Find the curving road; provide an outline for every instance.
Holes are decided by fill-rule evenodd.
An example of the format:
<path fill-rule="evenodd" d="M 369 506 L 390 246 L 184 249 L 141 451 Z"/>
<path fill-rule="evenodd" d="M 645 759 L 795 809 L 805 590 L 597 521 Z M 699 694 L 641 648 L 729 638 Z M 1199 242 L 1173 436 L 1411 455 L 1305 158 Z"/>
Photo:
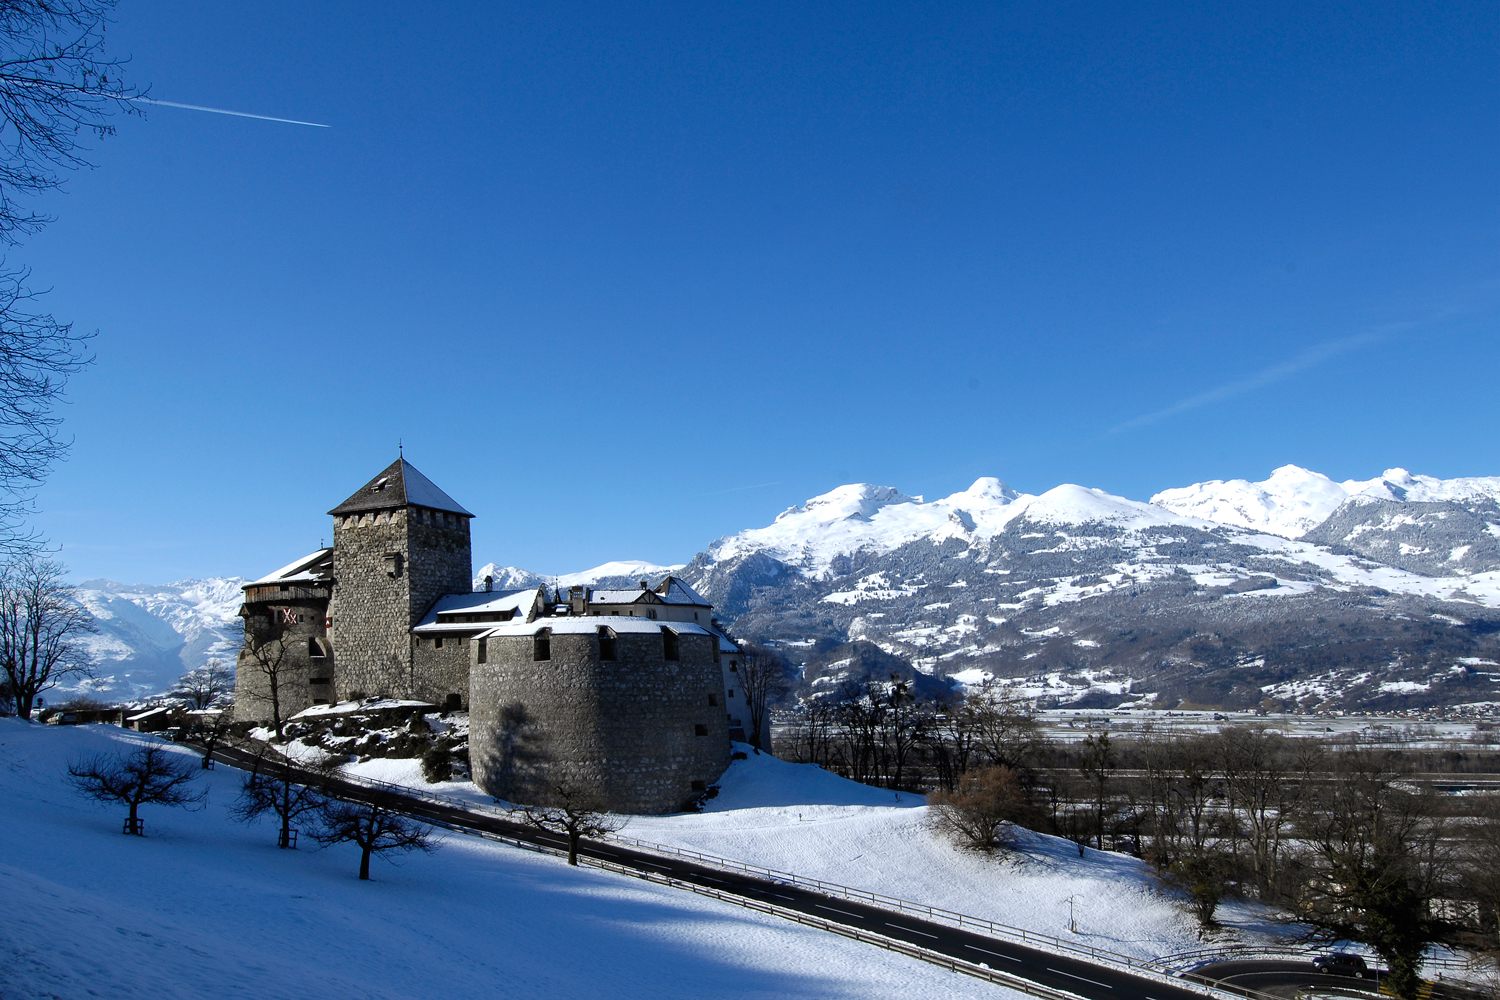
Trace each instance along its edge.
<path fill-rule="evenodd" d="M 1234 961 L 1205 966 L 1179 982 L 1096 962 L 1077 955 L 1007 941 L 855 901 L 687 861 L 628 849 L 608 842 L 583 841 L 579 857 L 615 870 L 717 896 L 885 947 L 895 941 L 898 950 L 930 962 L 945 957 L 956 963 L 948 967 L 1051 1000 L 1204 1000 L 1206 985 L 1261 1000 L 1292 999 L 1300 987 L 1347 988 L 1362 985 L 1359 981 L 1315 974 L 1310 963 L 1278 961 Z M 566 838 L 501 818 L 345 780 L 298 772 L 307 782 L 320 782 L 339 798 L 377 804 L 455 831 L 500 839 L 551 852 L 567 852 Z M 257 764 L 255 755 L 231 747 L 215 750 L 214 759 L 246 771 Z M 1373 982 L 1365 988 L 1375 995 Z"/>

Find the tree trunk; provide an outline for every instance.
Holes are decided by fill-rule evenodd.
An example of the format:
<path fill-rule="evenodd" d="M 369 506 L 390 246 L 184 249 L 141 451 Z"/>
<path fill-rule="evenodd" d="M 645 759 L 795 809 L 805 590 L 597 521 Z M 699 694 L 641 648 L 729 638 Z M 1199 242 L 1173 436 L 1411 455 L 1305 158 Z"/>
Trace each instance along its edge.
<path fill-rule="evenodd" d="M 578 862 L 578 847 L 581 836 L 576 832 L 570 830 L 568 835 L 569 849 L 568 863 L 573 866 L 577 866 Z"/>
<path fill-rule="evenodd" d="M 140 829 L 137 816 L 138 804 L 134 801 L 129 802 L 129 830 L 139 836 Z"/>
<path fill-rule="evenodd" d="M 369 880 L 371 848 L 367 846 L 362 846 L 362 856 L 359 875 L 359 879 L 364 880 Z"/>

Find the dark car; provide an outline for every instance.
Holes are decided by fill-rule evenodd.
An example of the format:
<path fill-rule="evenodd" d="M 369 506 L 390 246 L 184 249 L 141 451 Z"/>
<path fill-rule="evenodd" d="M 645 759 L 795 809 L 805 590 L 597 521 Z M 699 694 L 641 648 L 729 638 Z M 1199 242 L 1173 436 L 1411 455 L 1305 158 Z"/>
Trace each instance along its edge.
<path fill-rule="evenodd" d="M 1362 956 L 1344 953 L 1334 953 L 1314 958 L 1313 965 L 1318 972 L 1326 975 L 1349 976 L 1357 978 L 1365 978 L 1370 972 Z"/>

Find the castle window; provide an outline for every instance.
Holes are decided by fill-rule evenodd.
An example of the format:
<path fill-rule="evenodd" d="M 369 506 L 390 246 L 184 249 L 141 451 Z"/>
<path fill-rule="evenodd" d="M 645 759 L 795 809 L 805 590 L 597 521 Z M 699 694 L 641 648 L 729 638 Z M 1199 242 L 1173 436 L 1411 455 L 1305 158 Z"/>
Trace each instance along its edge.
<path fill-rule="evenodd" d="M 444 640 L 442 636 L 438 636 L 433 638 L 433 644 L 435 649 L 442 649 Z"/>
<path fill-rule="evenodd" d="M 707 790 L 706 781 L 702 780 L 695 780 L 691 782 L 691 790 L 697 792 L 704 792 Z"/>
<path fill-rule="evenodd" d="M 487 639 L 480 638 L 475 640 L 476 648 L 476 663 L 483 664 L 487 663 Z"/>
<path fill-rule="evenodd" d="M 671 629 L 662 629 L 664 659 L 670 661 L 676 661 L 680 659 L 680 641 L 678 635 Z"/>
<path fill-rule="evenodd" d="M 699 620 L 699 613 L 695 611 L 693 614 L 693 618 L 695 622 Z"/>
<path fill-rule="evenodd" d="M 616 635 L 610 629 L 601 627 L 598 631 L 599 657 L 601 661 L 614 661 L 617 657 Z"/>
<path fill-rule="evenodd" d="M 317 638 L 309 638 L 308 643 L 308 653 L 311 658 L 324 658 L 326 654 L 322 646 Z"/>
<path fill-rule="evenodd" d="M 543 661 L 550 660 L 550 640 L 551 634 L 549 629 L 542 629 L 534 636 L 533 661 Z"/>
<path fill-rule="evenodd" d="M 706 737 L 708 734 L 708 726 L 705 724 L 695 724 L 695 736 L 700 737 Z"/>
<path fill-rule="evenodd" d="M 736 661 L 731 661 L 730 670 L 732 672 L 737 672 L 737 665 Z"/>
<path fill-rule="evenodd" d="M 328 685 L 332 681 L 328 678 L 314 677 L 309 679 L 309 684 L 314 685 Z"/>
<path fill-rule="evenodd" d="M 718 700 L 715 694 L 710 693 L 707 697 L 708 697 L 708 705 L 715 708 L 718 704 Z"/>
<path fill-rule="evenodd" d="M 398 579 L 402 577 L 404 569 L 404 557 L 399 553 L 385 553 L 383 557 L 386 569 L 387 576 L 392 579 Z"/>

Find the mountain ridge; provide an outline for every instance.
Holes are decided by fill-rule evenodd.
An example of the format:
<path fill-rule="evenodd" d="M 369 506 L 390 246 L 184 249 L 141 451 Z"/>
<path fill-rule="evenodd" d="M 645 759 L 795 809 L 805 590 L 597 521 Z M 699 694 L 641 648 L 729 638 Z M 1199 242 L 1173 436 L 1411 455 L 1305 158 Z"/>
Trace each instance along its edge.
<path fill-rule="evenodd" d="M 718 538 L 683 566 L 619 560 L 573 574 L 545 575 L 491 562 L 476 572 L 475 586 L 500 590 L 581 585 L 628 587 L 675 572 L 705 594 L 742 636 L 790 644 L 868 642 L 935 678 L 962 683 L 988 673 L 1025 683 L 1035 696 L 1069 705 L 1090 698 L 1217 699 L 1236 708 L 1268 699 L 1308 707 L 1483 702 L 1487 660 L 1500 658 L 1487 624 L 1500 628 L 1500 476 L 1442 480 L 1393 468 L 1370 480 L 1336 481 L 1296 466 L 1282 466 L 1264 481 L 1216 481 L 1160 492 L 1148 503 L 1069 483 L 1030 496 L 990 476 L 936 501 L 877 484 L 846 484 L 785 510 L 769 525 Z M 99 691 L 145 693 L 228 644 L 211 639 L 238 607 L 238 577 L 155 586 L 89 581 L 79 592 L 103 629 L 93 641 L 102 663 Z M 1462 693 L 1445 680 L 1457 666 L 1465 679 Z M 1343 658 L 1330 674 L 1325 662 L 1332 648 Z M 1345 632 L 1326 631 L 1332 616 Z"/>

